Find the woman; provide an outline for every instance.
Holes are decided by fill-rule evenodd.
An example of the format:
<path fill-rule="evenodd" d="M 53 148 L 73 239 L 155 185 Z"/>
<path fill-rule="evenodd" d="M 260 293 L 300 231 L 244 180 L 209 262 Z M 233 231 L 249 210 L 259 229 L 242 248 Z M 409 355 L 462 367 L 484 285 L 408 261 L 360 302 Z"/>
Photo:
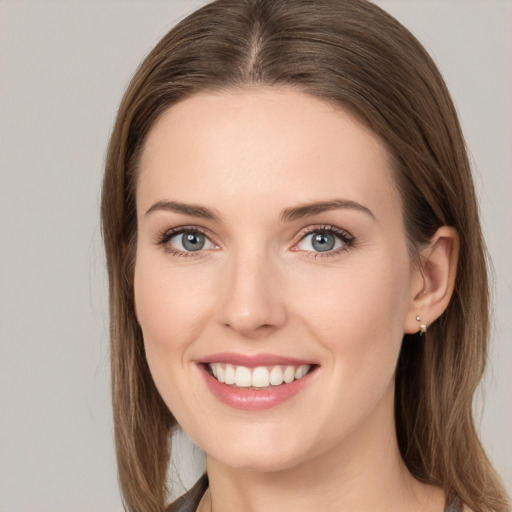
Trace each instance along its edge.
<path fill-rule="evenodd" d="M 207 454 L 207 477 L 168 510 L 228 511 L 233 510 L 444 510 L 507 511 L 506 495 L 476 436 L 471 411 L 472 397 L 484 369 L 488 330 L 488 308 L 485 257 L 469 164 L 455 111 L 441 76 L 427 53 L 408 31 L 378 7 L 364 0 L 219 0 L 202 7 L 169 32 L 142 63 L 123 98 L 109 148 L 103 190 L 102 215 L 110 284 L 113 395 L 118 463 L 123 494 L 128 510 L 165 510 L 167 492 L 165 482 L 172 432 L 179 424 Z"/>

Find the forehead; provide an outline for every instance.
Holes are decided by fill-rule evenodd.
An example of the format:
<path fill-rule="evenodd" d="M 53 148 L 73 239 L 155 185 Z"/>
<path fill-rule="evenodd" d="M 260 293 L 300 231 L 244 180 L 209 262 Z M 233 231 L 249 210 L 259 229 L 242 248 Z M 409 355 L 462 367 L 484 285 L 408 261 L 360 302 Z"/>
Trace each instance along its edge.
<path fill-rule="evenodd" d="M 326 102 L 294 90 L 268 88 L 263 89 L 247 89 L 218 93 L 210 92 L 198 93 L 168 109 L 159 119 L 148 135 L 141 158 L 137 191 L 138 208 L 149 207 L 151 201 L 162 199 L 177 199 L 190 202 L 205 202 L 213 206 L 246 205 L 260 205 L 267 200 L 269 204 L 282 203 L 329 199 L 336 196 L 361 202 L 374 202 L 376 209 L 398 203 L 387 151 L 383 142 L 349 113 L 334 108 Z"/>

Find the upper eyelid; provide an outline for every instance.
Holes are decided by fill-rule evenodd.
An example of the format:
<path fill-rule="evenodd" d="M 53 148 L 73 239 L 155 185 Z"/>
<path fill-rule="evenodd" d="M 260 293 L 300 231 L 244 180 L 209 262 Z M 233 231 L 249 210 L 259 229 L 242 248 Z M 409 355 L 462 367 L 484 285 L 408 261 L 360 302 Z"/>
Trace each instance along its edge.
<path fill-rule="evenodd" d="M 296 236 L 298 242 L 306 236 L 313 233 L 318 232 L 325 231 L 335 233 L 333 234 L 343 235 L 351 240 L 355 238 L 350 232 L 345 229 L 341 228 L 328 224 L 320 224 L 316 225 L 308 226 L 300 230 Z"/>
<path fill-rule="evenodd" d="M 183 226 L 179 226 L 167 229 L 161 232 L 161 236 L 173 236 L 181 233 L 188 232 L 197 232 L 209 237 L 211 236 L 210 231 L 202 227 L 193 225 L 185 225 Z"/>
<path fill-rule="evenodd" d="M 330 231 L 342 233 L 351 236 L 350 232 L 343 228 L 338 227 L 331 224 L 314 224 L 303 227 L 299 230 L 296 236 L 304 235 L 312 232 L 319 231 Z M 210 234 L 210 230 L 201 226 L 195 225 L 182 225 L 167 229 L 162 232 L 164 234 L 171 234 L 178 233 L 186 231 L 196 231 L 207 235 Z"/>

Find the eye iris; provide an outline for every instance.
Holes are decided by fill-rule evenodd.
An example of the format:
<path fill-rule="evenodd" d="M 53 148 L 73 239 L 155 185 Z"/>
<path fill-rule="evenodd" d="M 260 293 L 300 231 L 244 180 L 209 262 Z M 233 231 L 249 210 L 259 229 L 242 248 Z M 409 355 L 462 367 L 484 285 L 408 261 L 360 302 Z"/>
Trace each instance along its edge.
<path fill-rule="evenodd" d="M 205 236 L 199 233 L 184 233 L 182 236 L 182 244 L 185 249 L 189 251 L 196 251 L 200 250 L 204 247 L 205 243 Z"/>
<path fill-rule="evenodd" d="M 332 250 L 335 245 L 335 238 L 332 234 L 319 232 L 314 234 L 312 240 L 312 245 L 315 250 L 321 252 Z"/>

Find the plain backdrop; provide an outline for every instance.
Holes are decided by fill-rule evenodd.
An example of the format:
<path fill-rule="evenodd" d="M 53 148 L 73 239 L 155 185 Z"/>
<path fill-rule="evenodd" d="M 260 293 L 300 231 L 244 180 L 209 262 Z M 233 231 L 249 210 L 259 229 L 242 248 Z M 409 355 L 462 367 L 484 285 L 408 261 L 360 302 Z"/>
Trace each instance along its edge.
<path fill-rule="evenodd" d="M 172 25 L 203 2 L 199 0 L 0 0 L 0 512 L 119 512 L 122 508 L 116 480 L 109 389 L 107 292 L 98 214 L 101 176 L 107 140 L 123 90 L 140 60 Z M 434 56 L 454 96 L 473 161 L 485 232 L 495 268 L 495 321 L 489 370 L 476 400 L 477 421 L 486 448 L 508 487 L 512 488 L 512 205 L 512 2 L 508 0 L 383 0 L 378 2 L 411 29 Z M 185 469 L 182 479 L 185 486 L 192 482 L 197 472 L 186 445 L 180 444 L 177 463 Z"/>

